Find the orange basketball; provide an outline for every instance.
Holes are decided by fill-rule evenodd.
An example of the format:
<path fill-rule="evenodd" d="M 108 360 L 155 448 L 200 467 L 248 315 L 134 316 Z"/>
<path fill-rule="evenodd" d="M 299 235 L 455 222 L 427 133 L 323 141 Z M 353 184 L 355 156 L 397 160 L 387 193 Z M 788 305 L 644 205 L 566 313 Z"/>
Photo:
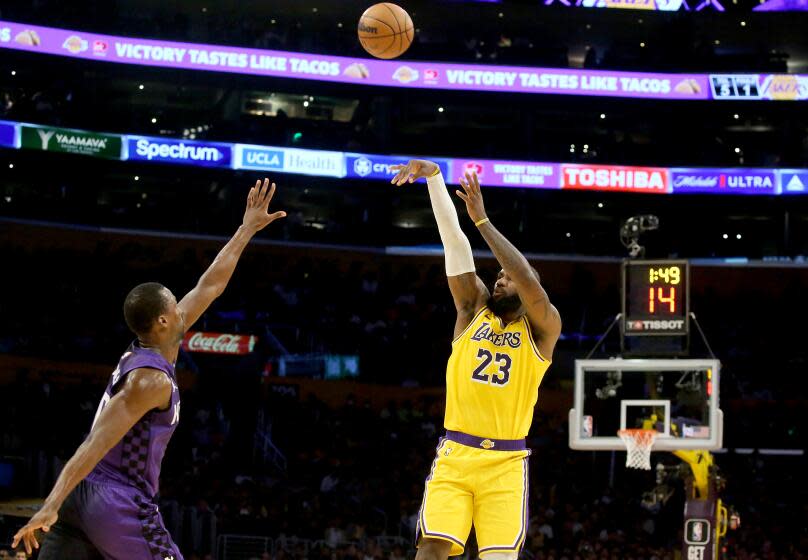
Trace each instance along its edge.
<path fill-rule="evenodd" d="M 411 44 L 414 37 L 414 25 L 408 13 L 398 5 L 387 2 L 374 4 L 366 10 L 360 18 L 357 31 L 359 40 L 365 50 L 374 57 L 385 59 L 396 58 L 405 52 Z"/>

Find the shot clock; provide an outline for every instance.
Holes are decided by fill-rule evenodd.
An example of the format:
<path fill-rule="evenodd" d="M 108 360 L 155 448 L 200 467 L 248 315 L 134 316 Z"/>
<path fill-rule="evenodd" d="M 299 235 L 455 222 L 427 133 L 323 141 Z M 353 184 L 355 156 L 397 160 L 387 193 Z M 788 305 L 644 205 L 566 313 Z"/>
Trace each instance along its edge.
<path fill-rule="evenodd" d="M 689 327 L 689 275 L 688 262 L 681 260 L 648 261 L 644 260 L 630 260 L 623 263 L 623 305 L 622 324 L 624 336 L 687 336 Z"/>

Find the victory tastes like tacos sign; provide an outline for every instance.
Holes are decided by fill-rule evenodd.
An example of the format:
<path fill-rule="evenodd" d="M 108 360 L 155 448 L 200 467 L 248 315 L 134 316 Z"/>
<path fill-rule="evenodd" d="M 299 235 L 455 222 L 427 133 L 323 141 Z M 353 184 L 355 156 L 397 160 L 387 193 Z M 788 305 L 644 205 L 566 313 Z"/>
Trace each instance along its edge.
<path fill-rule="evenodd" d="M 21 129 L 21 147 L 25 148 L 93 156 L 111 159 L 121 159 L 122 141 L 119 136 L 64 129 L 23 125 Z"/>

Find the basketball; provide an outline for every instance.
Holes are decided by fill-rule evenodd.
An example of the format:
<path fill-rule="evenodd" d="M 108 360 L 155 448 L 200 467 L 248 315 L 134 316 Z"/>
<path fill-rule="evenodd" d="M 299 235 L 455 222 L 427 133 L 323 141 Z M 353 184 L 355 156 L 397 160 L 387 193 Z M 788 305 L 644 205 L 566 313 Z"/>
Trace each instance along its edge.
<path fill-rule="evenodd" d="M 407 51 L 414 37 L 414 26 L 411 18 L 405 10 L 396 4 L 385 2 L 372 5 L 360 17 L 357 31 L 359 40 L 364 49 L 374 57 L 384 59 L 393 59 Z"/>

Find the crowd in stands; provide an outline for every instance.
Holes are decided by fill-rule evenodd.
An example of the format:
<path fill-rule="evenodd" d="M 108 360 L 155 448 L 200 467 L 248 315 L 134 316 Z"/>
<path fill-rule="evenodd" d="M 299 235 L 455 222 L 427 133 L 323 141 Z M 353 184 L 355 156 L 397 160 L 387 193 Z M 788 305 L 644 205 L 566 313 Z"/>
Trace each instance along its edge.
<path fill-rule="evenodd" d="M 218 535 L 268 536 L 273 544 L 265 557 L 274 560 L 399 560 L 413 557 L 412 540 L 425 478 L 442 428 L 442 401 L 436 398 L 405 399 L 376 408 L 349 395 L 344 403 L 331 407 L 314 397 L 304 398 L 246 387 L 223 392 L 226 380 L 203 381 L 183 394 L 183 416 L 164 463 L 161 487 L 161 508 L 173 528 L 171 511 L 181 506 L 214 515 Z M 568 450 L 565 419 L 537 411 L 529 442 L 533 450 L 530 475 L 530 524 L 524 556 L 533 560 L 675 560 L 682 526 L 683 491 L 681 481 L 673 482 L 674 495 L 664 506 L 643 504 L 643 495 L 655 486 L 654 474 L 623 470 L 621 453 L 610 484 L 610 454 L 579 453 Z M 728 482 L 723 500 L 741 513 L 741 529 L 730 533 L 726 543 L 728 558 L 748 560 L 802 560 L 805 547 L 804 485 L 799 482 L 805 458 L 753 455 L 720 454 L 716 460 Z M 14 435 L 7 454 L 25 456 L 42 454 L 58 463 L 67 458 L 89 428 L 102 384 L 60 385 L 33 382 L 22 373 L 8 391 L 16 397 L 0 410 L 4 436 Z M 272 419 L 272 438 L 289 462 L 284 470 L 257 462 L 251 442 L 258 409 Z M 177 536 L 188 559 L 204 560 L 216 554 L 209 541 L 185 540 L 182 532 Z M 21 472 L 30 488 L 38 473 Z M 674 465 L 677 460 L 659 454 L 659 461 Z M 472 558 L 476 548 L 473 537 L 467 546 Z"/>
<path fill-rule="evenodd" d="M 285 354 L 323 353 L 360 356 L 363 381 L 440 385 L 455 313 L 440 257 L 399 257 L 321 249 L 316 254 L 293 246 L 287 248 L 256 245 L 247 250 L 227 290 L 195 327 L 202 331 L 258 334 L 257 359 L 269 361 Z M 221 242 L 173 241 L 158 237 L 135 242 L 125 236 L 97 237 L 84 245 L 58 247 L 28 246 L 28 235 L 59 241 L 60 231 L 34 228 L 16 230 L 0 246 L 15 275 L 10 289 L 0 295 L 0 350 L 9 354 L 79 360 L 90 354 L 109 364 L 131 340 L 121 319 L 120 303 L 132 286 L 144 281 L 160 281 L 180 297 L 191 288 L 219 250 Z M 798 317 L 808 314 L 807 301 L 800 296 L 805 276 L 803 268 L 748 270 L 750 282 L 739 284 L 732 270 L 707 268 L 694 273 L 691 308 L 696 311 L 713 349 L 725 364 L 724 397 L 749 395 L 765 401 L 795 395 L 798 373 L 807 360 L 799 329 L 760 329 L 760 325 L 777 324 L 785 305 Z M 537 264 L 553 300 L 565 319 L 556 359 L 567 379 L 571 374 L 571 361 L 579 352 L 587 352 L 620 310 L 619 262 L 603 266 L 547 261 Z M 762 382 L 756 374 L 769 368 L 772 355 L 784 356 L 777 365 L 782 375 L 776 387 Z M 480 275 L 490 284 L 499 269 L 493 261 L 479 260 Z M 693 332 L 693 352 L 707 353 L 699 334 Z M 743 320 L 751 313 L 756 321 Z"/>

